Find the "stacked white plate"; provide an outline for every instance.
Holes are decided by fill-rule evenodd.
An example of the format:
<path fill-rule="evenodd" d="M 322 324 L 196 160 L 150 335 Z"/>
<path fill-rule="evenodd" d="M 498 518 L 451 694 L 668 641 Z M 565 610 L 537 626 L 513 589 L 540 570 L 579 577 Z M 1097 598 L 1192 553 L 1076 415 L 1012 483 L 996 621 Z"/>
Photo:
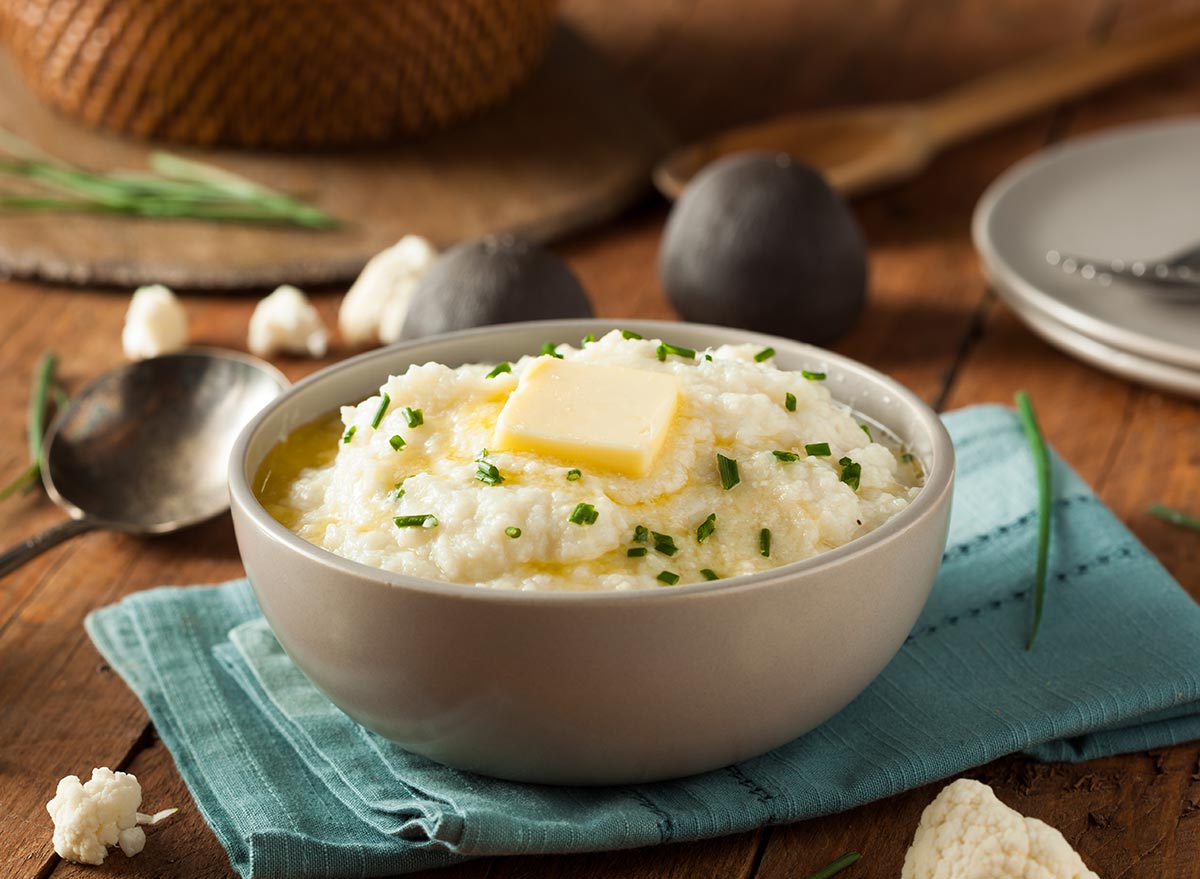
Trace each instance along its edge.
<path fill-rule="evenodd" d="M 1138 283 L 1114 277 L 1107 283 L 1064 271 L 1062 255 L 1080 255 L 1105 266 L 1113 260 L 1149 262 L 1200 246 L 1200 120 L 1189 118 L 1134 126 L 1062 143 L 1014 166 L 990 186 L 975 209 L 973 239 L 994 289 L 1032 330 L 1058 347 L 1099 368 L 1169 391 L 1200 397 L 1200 286 L 1185 300 L 1164 298 Z"/>

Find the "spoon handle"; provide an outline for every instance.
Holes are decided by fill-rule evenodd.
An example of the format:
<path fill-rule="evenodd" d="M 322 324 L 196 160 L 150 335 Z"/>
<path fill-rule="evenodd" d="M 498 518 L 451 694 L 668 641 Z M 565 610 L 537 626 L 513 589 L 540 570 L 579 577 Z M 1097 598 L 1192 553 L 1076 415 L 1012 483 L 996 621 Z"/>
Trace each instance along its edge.
<path fill-rule="evenodd" d="M 0 553 L 0 577 L 4 576 L 48 549 L 70 538 L 98 527 L 94 521 L 86 519 L 69 519 L 45 530 Z"/>

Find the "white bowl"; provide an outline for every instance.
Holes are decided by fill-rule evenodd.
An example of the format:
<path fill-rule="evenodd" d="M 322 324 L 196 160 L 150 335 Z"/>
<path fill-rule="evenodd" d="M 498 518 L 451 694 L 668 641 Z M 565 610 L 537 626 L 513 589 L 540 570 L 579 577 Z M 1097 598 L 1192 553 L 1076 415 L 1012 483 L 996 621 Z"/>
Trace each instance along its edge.
<path fill-rule="evenodd" d="M 898 383 L 850 359 L 794 341 L 731 329 L 667 322 L 578 320 L 505 325 L 423 339 L 361 355 L 316 374 L 271 403 L 244 430 L 233 451 L 230 475 L 233 514 L 240 551 L 260 605 L 281 644 L 306 676 L 346 713 L 370 729 L 420 754 L 458 768 L 521 781 L 572 784 L 619 784 L 679 777 L 727 765 L 772 750 L 824 722 L 866 688 L 900 648 L 928 596 L 944 550 L 954 471 L 952 442 L 935 413 Z M 293 429 L 341 405 L 376 393 L 386 376 L 431 360 L 451 365 L 516 359 L 550 341 L 571 341 L 619 327 L 696 348 L 745 342 L 774 347 L 779 368 L 825 371 L 833 396 L 893 431 L 918 456 L 927 482 L 910 505 L 872 533 L 811 559 L 752 575 L 666 588 L 623 592 L 550 593 L 484 589 L 399 575 L 343 559 L 292 534 L 269 515 L 254 496 L 250 482 L 268 450 Z"/>

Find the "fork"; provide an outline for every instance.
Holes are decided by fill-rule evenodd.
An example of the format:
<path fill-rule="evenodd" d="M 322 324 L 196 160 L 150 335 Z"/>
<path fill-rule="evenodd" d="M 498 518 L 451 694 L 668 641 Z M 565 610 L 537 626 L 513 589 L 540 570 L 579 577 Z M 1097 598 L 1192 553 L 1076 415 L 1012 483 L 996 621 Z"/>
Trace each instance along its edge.
<path fill-rule="evenodd" d="M 1049 264 L 1058 267 L 1066 273 L 1108 286 L 1115 277 L 1135 282 L 1144 290 L 1162 298 L 1180 300 L 1200 300 L 1200 245 L 1196 245 L 1160 260 L 1097 260 L 1052 250 L 1047 252 L 1046 259 Z"/>

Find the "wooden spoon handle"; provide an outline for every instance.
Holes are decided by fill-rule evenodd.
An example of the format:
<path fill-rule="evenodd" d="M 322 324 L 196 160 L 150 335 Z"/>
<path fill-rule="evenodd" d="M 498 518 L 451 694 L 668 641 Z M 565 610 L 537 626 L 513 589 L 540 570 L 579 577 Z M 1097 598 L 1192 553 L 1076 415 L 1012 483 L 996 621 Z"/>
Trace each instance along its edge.
<path fill-rule="evenodd" d="M 1113 38 L 1101 45 L 1086 45 L 1053 53 L 1019 66 L 976 80 L 925 103 L 929 135 L 935 149 L 949 145 L 1130 76 L 1181 58 L 1200 49 L 1200 15 L 1176 16 Z"/>

